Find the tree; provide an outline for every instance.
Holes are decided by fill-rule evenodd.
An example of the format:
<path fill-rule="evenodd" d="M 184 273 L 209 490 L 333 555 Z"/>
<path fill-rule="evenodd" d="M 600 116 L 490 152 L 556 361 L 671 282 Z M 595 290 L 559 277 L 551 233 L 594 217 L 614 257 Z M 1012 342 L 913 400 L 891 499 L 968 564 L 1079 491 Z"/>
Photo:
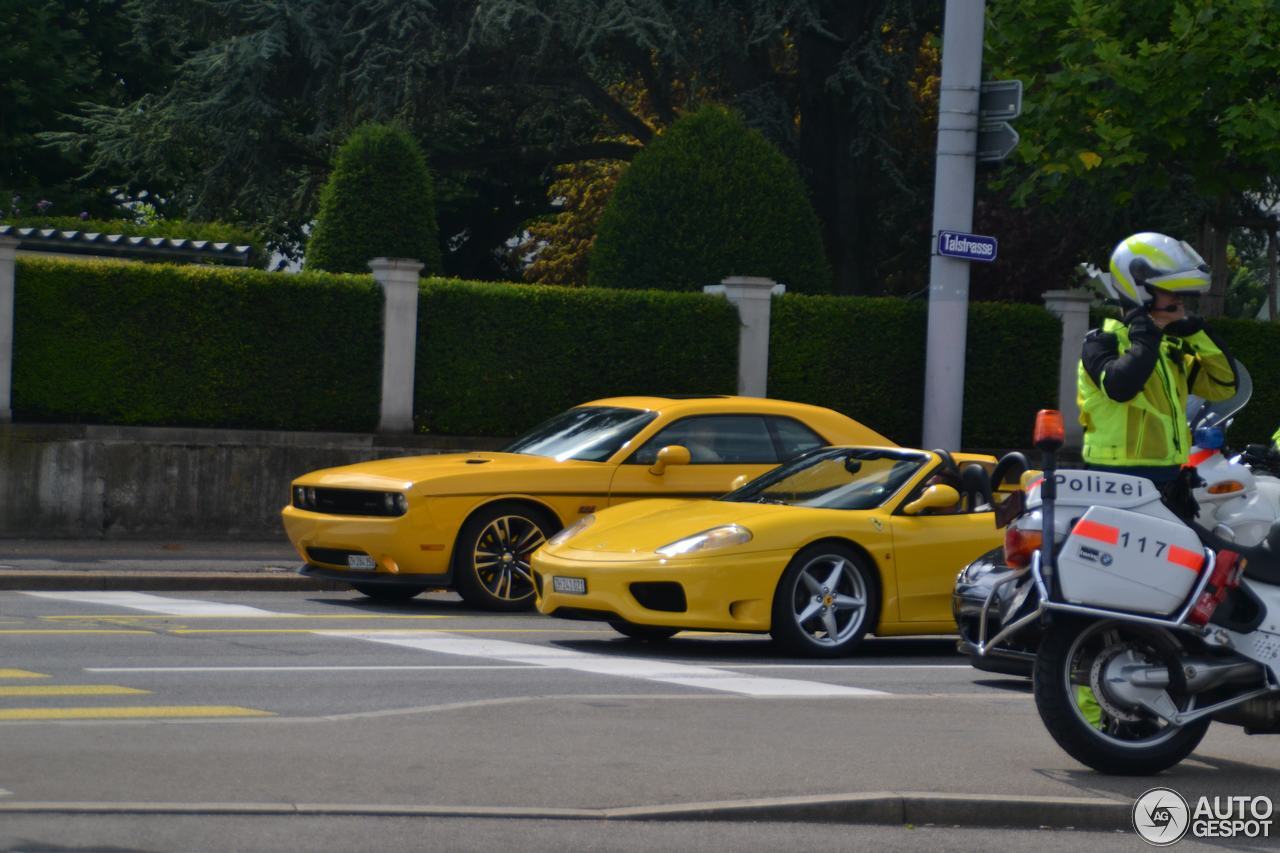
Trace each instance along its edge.
<path fill-rule="evenodd" d="M 440 252 L 432 183 L 423 154 L 412 138 L 401 128 L 371 124 L 358 127 L 338 152 L 331 177 L 321 193 L 320 210 L 307 248 L 306 263 L 309 268 L 333 272 L 368 273 L 368 261 L 376 257 L 412 258 L 423 262 L 426 276 L 440 272 Z"/>
<path fill-rule="evenodd" d="M 810 191 L 842 292 L 874 292 L 908 244 L 927 267 L 927 257 L 904 225 L 926 219 L 931 171 L 917 154 L 923 116 L 909 85 L 922 42 L 941 17 L 939 0 L 883 0 L 854 4 L 829 0 L 644 0 L 637 2 L 486 0 L 322 0 L 127 0 L 137 43 L 170 45 L 182 60 L 171 86 L 129 103 L 84 112 L 82 132 L 66 142 L 91 146 L 97 167 L 123 169 L 184 190 L 171 198 L 187 217 L 261 220 L 287 245 L 315 212 L 316 196 L 336 144 L 362 121 L 401 121 L 422 144 L 438 176 L 439 212 L 449 274 L 490 277 L 517 274 L 503 245 L 526 221 L 552 212 L 545 192 L 559 165 L 607 159 L 627 162 L 681 113 L 707 101 L 726 102 L 797 163 Z M 640 100 L 623 96 L 627 86 L 641 90 Z"/>
<path fill-rule="evenodd" d="M 818 224 L 795 166 L 757 132 L 747 129 L 740 117 L 721 107 L 708 106 L 677 121 L 635 158 L 620 180 L 603 215 L 591 255 L 589 281 L 593 286 L 693 290 L 735 274 L 773 277 L 796 292 L 818 293 L 830 291 L 831 273 L 824 256 Z"/>
<path fill-rule="evenodd" d="M 81 146 L 70 146 L 60 151 L 50 148 L 46 134 L 75 128 L 69 115 L 78 112 L 84 101 L 117 106 L 163 80 L 170 68 L 163 54 L 144 60 L 127 44 L 131 31 L 122 13 L 123 0 L 10 0 L 0 6 L 0 78 L 5 82 L 0 87 L 0 214 L 30 216 L 45 213 L 73 216 L 84 210 L 95 216 L 110 216 L 115 208 L 115 193 L 129 190 L 128 176 L 113 169 L 86 176 L 87 156 Z"/>
<path fill-rule="evenodd" d="M 1230 228 L 1243 224 L 1266 227 L 1258 201 L 1270 177 L 1280 172 L 1280 83 L 1274 51 L 1280 42 L 1280 18 L 1269 0 L 1215 0 L 1208 2 L 1153 0 L 1042 0 L 1032 4 L 994 3 L 987 30 L 989 56 L 996 60 L 995 75 L 1022 78 L 1027 84 L 1026 111 L 1020 121 L 1020 158 L 1027 168 L 1015 198 L 1053 202 L 1070 197 L 1073 204 L 1079 187 L 1118 208 L 1162 215 L 1176 209 L 1182 221 L 1175 231 L 1200 244 L 1214 271 L 1214 286 L 1202 309 L 1211 316 L 1221 312 L 1228 274 L 1227 245 Z M 1145 198 L 1146 212 L 1137 207 Z"/>

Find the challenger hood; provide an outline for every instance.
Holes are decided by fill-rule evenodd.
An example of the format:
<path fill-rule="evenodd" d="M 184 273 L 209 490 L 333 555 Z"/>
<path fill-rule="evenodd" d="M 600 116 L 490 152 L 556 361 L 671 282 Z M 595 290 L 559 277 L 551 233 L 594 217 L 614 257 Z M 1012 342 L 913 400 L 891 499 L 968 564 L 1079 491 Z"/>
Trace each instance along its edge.
<path fill-rule="evenodd" d="M 418 494 L 439 495 L 510 491 L 531 492 L 555 485 L 557 490 L 587 486 L 596 480 L 601 480 L 600 491 L 607 487 L 612 469 L 607 464 L 569 460 L 561 461 L 548 457 L 498 452 L 474 452 L 391 458 L 314 471 L 296 479 L 293 484 L 316 487 L 386 490 L 409 489 Z"/>

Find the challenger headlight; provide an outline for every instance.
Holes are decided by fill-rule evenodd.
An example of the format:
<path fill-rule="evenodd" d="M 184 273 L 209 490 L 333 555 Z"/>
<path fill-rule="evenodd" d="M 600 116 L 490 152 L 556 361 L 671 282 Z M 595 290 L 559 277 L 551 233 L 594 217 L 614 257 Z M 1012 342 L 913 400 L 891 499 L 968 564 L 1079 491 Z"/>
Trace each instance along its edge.
<path fill-rule="evenodd" d="M 736 524 L 732 524 L 706 530 L 656 549 L 656 553 L 668 557 L 742 544 L 750 541 L 752 537 L 750 531 Z"/>
<path fill-rule="evenodd" d="M 557 546 L 567 541 L 583 531 L 594 523 L 595 519 L 595 514 L 588 514 L 572 525 L 564 529 L 557 533 L 548 540 L 548 546 Z"/>

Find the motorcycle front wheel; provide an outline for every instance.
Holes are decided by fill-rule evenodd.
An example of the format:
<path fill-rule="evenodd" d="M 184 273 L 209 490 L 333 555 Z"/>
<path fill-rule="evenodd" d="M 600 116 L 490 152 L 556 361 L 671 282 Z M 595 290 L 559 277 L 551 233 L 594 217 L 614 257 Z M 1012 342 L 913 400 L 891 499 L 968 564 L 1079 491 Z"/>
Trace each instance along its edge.
<path fill-rule="evenodd" d="M 1044 725 L 1059 746 L 1078 761 L 1102 773 L 1118 775 L 1152 775 L 1177 764 L 1194 750 L 1208 730 L 1209 718 L 1177 727 L 1140 707 L 1108 686 L 1103 676 L 1112 660 L 1147 667 L 1164 667 L 1170 675 L 1167 692 L 1176 709 L 1184 712 L 1194 708 L 1196 699 L 1181 688 L 1181 645 L 1167 632 L 1120 621 L 1092 621 L 1057 618 L 1046 633 L 1039 648 L 1032 679 L 1037 709 Z"/>

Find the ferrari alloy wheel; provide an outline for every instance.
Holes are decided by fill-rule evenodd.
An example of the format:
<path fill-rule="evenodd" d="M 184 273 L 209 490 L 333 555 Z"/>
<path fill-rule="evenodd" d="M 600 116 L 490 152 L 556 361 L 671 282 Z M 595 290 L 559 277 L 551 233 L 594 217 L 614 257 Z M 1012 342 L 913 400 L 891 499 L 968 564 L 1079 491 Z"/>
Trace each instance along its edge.
<path fill-rule="evenodd" d="M 471 517 L 461 530 L 455 547 L 456 557 L 454 578 L 457 590 L 468 603 L 489 610 L 521 610 L 531 608 L 535 602 L 530 557 L 555 529 L 543 514 L 524 505 L 499 503 L 484 508 Z"/>
<path fill-rule="evenodd" d="M 836 543 L 819 543 L 800 552 L 793 558 L 778 584 L 773 603 L 771 633 L 774 639 L 793 652 L 811 656 L 832 657 L 848 653 L 877 622 L 879 603 L 879 586 L 877 576 L 850 547 Z"/>

